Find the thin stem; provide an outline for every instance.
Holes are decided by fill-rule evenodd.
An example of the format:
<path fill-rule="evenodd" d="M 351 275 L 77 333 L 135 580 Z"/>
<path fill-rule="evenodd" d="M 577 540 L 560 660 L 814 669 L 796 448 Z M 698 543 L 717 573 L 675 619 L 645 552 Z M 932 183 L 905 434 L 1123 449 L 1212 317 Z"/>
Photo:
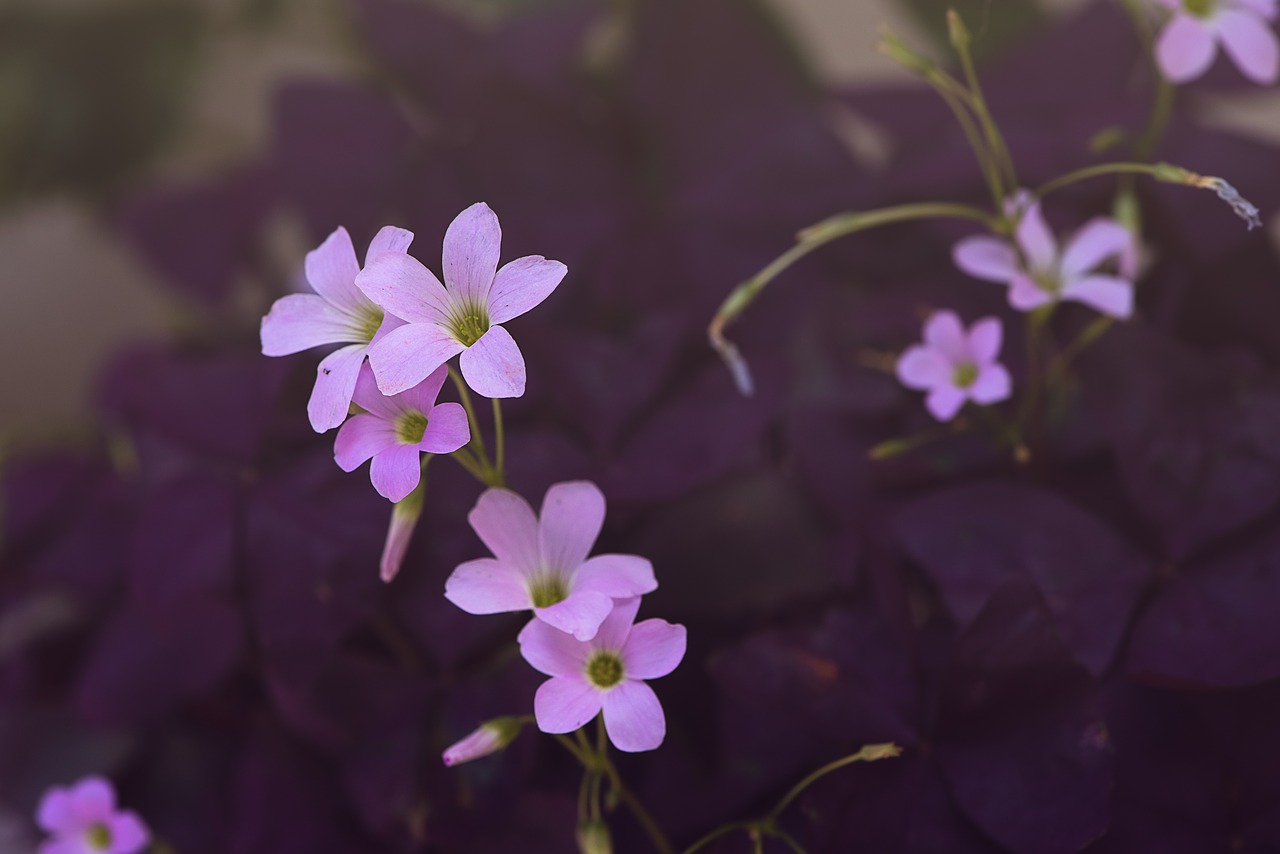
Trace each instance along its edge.
<path fill-rule="evenodd" d="M 709 832 L 684 850 L 683 854 L 693 854 L 721 837 L 738 830 L 750 831 L 756 828 L 756 822 L 740 821 L 723 825 Z"/>
<path fill-rule="evenodd" d="M 481 482 L 487 484 L 488 480 L 485 473 L 482 469 L 480 464 L 470 452 L 463 448 L 448 455 L 453 459 L 474 477 Z"/>
<path fill-rule="evenodd" d="M 1018 187 L 1018 181 L 1012 159 L 1006 144 L 988 108 L 972 58 L 970 48 L 970 36 L 959 15 L 953 9 L 948 11 L 948 21 L 952 44 L 958 53 L 976 114 L 986 136 L 987 144 L 993 158 L 1000 170 L 1010 192 Z M 997 210 L 1002 204 L 1003 194 L 997 200 Z"/>
<path fill-rule="evenodd" d="M 887 440 L 876 445 L 868 451 L 868 457 L 873 460 L 884 460 L 903 454 L 944 438 L 964 432 L 972 428 L 969 422 L 957 420 L 951 424 L 924 431 L 911 436 Z"/>
<path fill-rule="evenodd" d="M 1038 403 L 1039 392 L 1043 379 L 1040 375 L 1040 361 L 1041 335 L 1055 306 L 1051 304 L 1031 312 L 1027 315 L 1026 348 L 1027 389 L 1017 417 L 1017 423 L 1020 429 L 1025 428 L 1033 417 Z"/>
<path fill-rule="evenodd" d="M 505 444 L 504 425 L 500 401 L 498 398 L 492 398 L 492 405 L 495 435 L 495 468 L 497 476 L 501 479 L 505 479 Z"/>
<path fill-rule="evenodd" d="M 765 824 L 772 825 L 791 803 L 809 786 L 829 773 L 856 762 L 871 761 L 900 755 L 902 749 L 890 743 L 886 744 L 866 745 L 855 753 L 830 762 L 811 773 L 790 789 L 766 817 Z"/>
<path fill-rule="evenodd" d="M 1115 322 L 1114 318 L 1107 316 L 1097 317 L 1081 331 L 1072 342 L 1057 355 L 1046 370 L 1046 375 L 1055 381 L 1065 373 L 1070 364 L 1076 357 L 1105 333 Z"/>
<path fill-rule="evenodd" d="M 622 780 L 616 768 L 607 756 L 602 756 L 603 769 L 608 776 L 612 787 L 645 831 L 654 847 L 662 854 L 674 854 L 674 850 L 664 833 L 648 811 Z"/>
<path fill-rule="evenodd" d="M 457 389 L 469 422 L 471 434 L 471 440 L 475 447 L 476 456 L 481 467 L 486 471 L 490 468 L 489 460 L 483 435 L 473 406 L 469 389 L 462 377 L 453 367 L 449 365 L 448 372 L 450 377 Z"/>
<path fill-rule="evenodd" d="M 1043 185 L 1036 190 L 1036 196 L 1041 198 L 1058 189 L 1083 180 L 1101 176 L 1121 174 L 1147 175 L 1162 181 L 1196 186 L 1195 180 L 1201 177 L 1171 164 L 1152 164 L 1140 162 L 1119 162 L 1094 165 L 1070 172 Z"/>
<path fill-rule="evenodd" d="M 780 829 L 774 828 L 770 834 L 784 842 L 790 849 L 798 854 L 807 854 L 806 850 L 791 835 Z"/>

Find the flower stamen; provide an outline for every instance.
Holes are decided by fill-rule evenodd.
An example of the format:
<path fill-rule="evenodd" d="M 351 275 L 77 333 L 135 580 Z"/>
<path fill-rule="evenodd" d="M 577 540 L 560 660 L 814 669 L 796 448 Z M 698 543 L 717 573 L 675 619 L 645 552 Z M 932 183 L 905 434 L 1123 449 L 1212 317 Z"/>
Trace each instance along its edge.
<path fill-rule="evenodd" d="M 419 411 L 413 410 L 402 413 L 395 422 L 395 431 L 397 439 L 401 444 L 415 445 L 421 442 L 428 425 L 428 417 Z"/>
<path fill-rule="evenodd" d="M 452 315 L 449 321 L 450 331 L 457 340 L 465 346 L 469 347 L 475 344 L 489 329 L 491 325 L 487 309 L 482 306 L 474 304 L 466 304 L 459 307 Z"/>
<path fill-rule="evenodd" d="M 593 654 L 586 664 L 585 672 L 588 679 L 595 687 L 602 689 L 612 688 L 621 682 L 626 674 L 621 658 L 614 652 L 601 650 Z"/>
<path fill-rule="evenodd" d="M 97 823 L 90 826 L 85 832 L 85 841 L 89 848 L 96 851 L 107 851 L 111 848 L 112 840 L 112 836 L 109 828 L 104 823 Z"/>
<path fill-rule="evenodd" d="M 568 596 L 568 590 L 564 578 L 559 573 L 549 572 L 535 575 L 529 580 L 529 590 L 532 603 L 535 608 L 547 608 L 564 601 Z"/>

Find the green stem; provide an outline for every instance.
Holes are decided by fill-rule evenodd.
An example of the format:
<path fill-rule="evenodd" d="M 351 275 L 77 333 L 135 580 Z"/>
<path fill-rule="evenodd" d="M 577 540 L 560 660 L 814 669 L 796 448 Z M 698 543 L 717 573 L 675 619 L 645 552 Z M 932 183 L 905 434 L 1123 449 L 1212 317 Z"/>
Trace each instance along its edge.
<path fill-rule="evenodd" d="M 873 460 L 885 460 L 906 453 L 933 442 L 969 430 L 970 426 L 968 422 L 955 421 L 948 425 L 921 432 L 911 436 L 888 440 L 880 443 L 870 449 L 867 456 Z"/>
<path fill-rule="evenodd" d="M 654 847 L 662 854 L 674 854 L 674 850 L 664 833 L 644 806 L 625 784 L 613 763 L 606 757 L 601 757 L 605 774 L 609 777 L 611 786 L 644 830 Z"/>
<path fill-rule="evenodd" d="M 1150 176 L 1164 182 L 1196 186 L 1201 177 L 1182 168 L 1165 163 L 1152 164 L 1141 162 L 1117 162 L 1089 166 L 1063 175 L 1039 187 L 1035 192 L 1036 196 L 1042 198 L 1052 192 L 1074 183 L 1096 177 L 1121 174 L 1142 175 Z"/>
<path fill-rule="evenodd" d="M 900 755 L 901 749 L 891 743 L 864 746 L 855 753 L 830 762 L 811 773 L 791 788 L 765 818 L 767 824 L 772 825 L 792 802 L 807 788 L 815 782 L 833 771 L 857 762 L 868 762 Z"/>
<path fill-rule="evenodd" d="M 470 474 L 482 483 L 488 484 L 488 477 L 475 457 L 464 448 L 462 448 L 448 455 L 460 465 Z"/>
<path fill-rule="evenodd" d="M 988 148 L 1007 185 L 1005 189 L 1010 193 L 1019 186 L 1011 155 L 986 103 L 970 50 L 970 35 L 958 14 L 953 9 L 948 11 L 948 22 L 951 41 L 959 56 L 976 115 L 985 135 Z M 1005 192 L 996 200 L 997 210 L 1002 208 Z"/>
<path fill-rule="evenodd" d="M 471 442 L 475 447 L 476 459 L 483 470 L 487 472 L 491 467 L 483 435 L 473 406 L 469 388 L 461 376 L 453 367 L 449 366 L 448 373 L 456 388 L 460 397 L 460 401 L 466 413 L 470 427 L 471 435 Z M 480 478 L 487 483 L 487 478 Z"/>
<path fill-rule="evenodd" d="M 756 822 L 740 821 L 723 825 L 709 832 L 684 850 L 683 854 L 693 854 L 721 837 L 738 830 L 750 831 L 756 828 Z"/>
<path fill-rule="evenodd" d="M 1071 362 L 1083 351 L 1114 325 L 1115 319 L 1108 316 L 1101 316 L 1096 318 L 1082 330 L 1072 342 L 1057 355 L 1046 370 L 1046 376 L 1050 378 L 1050 382 L 1056 382 L 1061 376 L 1065 374 Z"/>
<path fill-rule="evenodd" d="M 505 446 L 504 425 L 499 398 L 492 398 L 493 417 L 495 428 L 495 468 L 497 476 L 500 480 L 505 480 Z"/>

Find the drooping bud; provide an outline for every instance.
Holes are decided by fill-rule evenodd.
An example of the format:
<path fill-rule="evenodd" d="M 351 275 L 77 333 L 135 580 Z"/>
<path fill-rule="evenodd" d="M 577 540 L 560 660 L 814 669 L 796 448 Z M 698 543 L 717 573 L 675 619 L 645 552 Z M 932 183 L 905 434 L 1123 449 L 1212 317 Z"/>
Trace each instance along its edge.
<path fill-rule="evenodd" d="M 582 822 L 578 827 L 576 833 L 579 850 L 582 854 L 612 854 L 613 850 L 610 833 L 607 824 L 603 821 L 596 818 Z"/>
<path fill-rule="evenodd" d="M 383 582 L 389 582 L 393 580 L 400 568 L 423 508 L 426 484 L 425 475 L 417 487 L 406 497 L 394 505 L 380 564 L 380 572 Z"/>
<path fill-rule="evenodd" d="M 442 755 L 443 762 L 447 767 L 484 757 L 504 749 L 517 737 L 525 723 L 524 717 L 506 716 L 493 719 L 484 723 L 470 734 L 445 750 Z"/>

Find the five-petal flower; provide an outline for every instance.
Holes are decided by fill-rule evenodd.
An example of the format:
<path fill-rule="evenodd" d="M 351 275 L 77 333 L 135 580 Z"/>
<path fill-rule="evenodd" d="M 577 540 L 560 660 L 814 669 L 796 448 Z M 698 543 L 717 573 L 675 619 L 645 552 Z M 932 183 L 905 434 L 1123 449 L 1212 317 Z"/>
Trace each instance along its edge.
<path fill-rule="evenodd" d="M 347 416 L 357 378 L 369 344 L 396 327 L 401 321 L 388 315 L 354 285 L 360 269 L 351 239 L 345 228 L 339 227 L 317 248 L 306 255 L 304 273 L 315 294 L 291 294 L 277 300 L 261 322 L 260 335 L 263 355 L 282 356 L 329 344 L 346 344 L 318 363 L 316 380 L 308 406 L 309 421 L 318 433 L 339 426 Z M 383 255 L 404 257 L 413 236 L 411 232 L 388 225 L 379 231 L 367 248 L 366 265 Z"/>
<path fill-rule="evenodd" d="M 537 256 L 519 257 L 498 269 L 501 233 L 496 214 L 484 203 L 476 203 L 462 212 L 448 227 L 443 244 L 443 286 L 426 267 L 409 255 L 385 255 L 370 263 L 356 279 L 357 286 L 384 309 L 408 322 L 369 348 L 370 361 L 381 389 L 390 395 L 411 387 L 459 352 L 462 375 L 477 394 L 492 398 L 520 397 L 524 391 L 526 378 L 523 358 L 513 339 L 500 324 L 519 316 L 542 302 L 562 280 L 567 270 L 564 264 Z"/>
<path fill-rule="evenodd" d="M 603 711 L 605 727 L 612 743 L 621 751 L 634 752 L 656 749 L 664 740 L 666 725 L 661 703 L 645 681 L 670 674 L 678 665 L 686 652 L 686 628 L 655 618 L 633 625 L 640 602 L 638 597 L 619 601 L 591 640 L 581 641 L 539 620 L 532 620 L 517 637 L 523 657 L 536 669 L 552 678 L 540 685 L 535 695 L 535 717 L 540 730 L 551 733 L 574 732 Z"/>
<path fill-rule="evenodd" d="M 1011 392 L 1011 379 L 1006 369 L 996 361 L 1002 344 L 1002 325 L 998 318 L 990 317 L 977 320 L 967 333 L 955 312 L 941 311 L 933 314 L 925 324 L 923 345 L 914 346 L 905 351 L 897 363 L 897 377 L 908 388 L 927 390 L 926 407 L 939 421 L 950 421 L 968 400 L 985 405 L 1007 399 Z"/>
<path fill-rule="evenodd" d="M 1028 311 L 1062 300 L 1082 302 L 1105 314 L 1121 319 L 1129 318 L 1133 309 L 1133 283 L 1121 277 L 1095 272 L 1103 263 L 1119 256 L 1131 246 L 1133 236 L 1120 223 L 1104 218 L 1097 218 L 1084 225 L 1069 241 L 1061 252 L 1043 216 L 1038 201 L 1027 206 L 1015 230 L 1015 245 L 1005 240 L 988 236 L 973 236 L 960 241 L 953 249 L 954 262 L 965 272 L 974 277 L 1009 285 L 1009 302 L 1016 309 Z"/>
<path fill-rule="evenodd" d="M 38 854 L 137 854 L 149 843 L 149 832 L 135 813 L 117 809 L 115 792 L 110 781 L 91 775 L 66 788 L 54 787 L 45 793 L 37 809 L 37 823 L 53 837 L 41 844 Z"/>
<path fill-rule="evenodd" d="M 470 614 L 487 614 L 533 609 L 538 619 L 581 640 L 591 639 L 614 607 L 614 600 L 643 595 L 658 588 L 651 562 L 636 555 L 608 554 L 587 558 L 605 518 L 605 499 L 598 487 L 586 480 L 553 484 L 544 497 L 540 519 L 522 497 L 506 489 L 492 488 L 482 494 L 468 517 L 473 529 L 495 556 L 459 564 L 446 583 L 445 597 Z"/>
<path fill-rule="evenodd" d="M 1157 61 L 1164 75 L 1173 83 L 1185 83 L 1201 76 L 1212 66 L 1219 42 L 1243 75 L 1259 84 L 1273 84 L 1280 76 L 1280 43 L 1267 22 L 1277 19 L 1278 0 L 1157 0 L 1173 11 L 1173 16 L 1161 32 L 1156 47 Z"/>
<path fill-rule="evenodd" d="M 447 376 L 447 368 L 442 366 L 417 385 L 397 395 L 385 396 L 379 391 L 370 369 L 366 365 L 360 371 L 352 399 L 366 412 L 352 416 L 338 431 L 334 448 L 335 460 L 342 469 L 349 472 L 371 458 L 370 476 L 375 489 L 389 500 L 399 502 L 411 493 L 421 480 L 420 452 L 441 454 L 452 453 L 468 443 L 470 435 L 466 413 L 458 403 L 435 404 L 436 399 Z"/>

